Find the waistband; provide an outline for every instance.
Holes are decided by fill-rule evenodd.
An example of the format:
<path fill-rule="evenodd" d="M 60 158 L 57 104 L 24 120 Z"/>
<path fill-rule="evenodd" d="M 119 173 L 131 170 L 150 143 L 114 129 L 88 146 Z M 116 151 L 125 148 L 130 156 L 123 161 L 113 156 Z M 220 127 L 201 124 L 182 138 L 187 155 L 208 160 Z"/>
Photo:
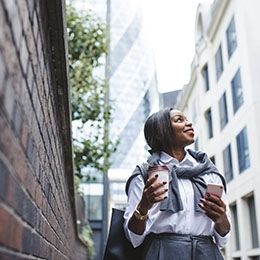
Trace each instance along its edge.
<path fill-rule="evenodd" d="M 196 235 L 186 234 L 168 233 L 163 233 L 155 234 L 157 233 L 153 233 L 149 234 L 149 236 L 154 239 L 158 238 L 159 239 L 165 239 L 182 240 L 200 240 L 204 240 L 213 241 L 213 240 L 212 236 L 202 235 Z"/>

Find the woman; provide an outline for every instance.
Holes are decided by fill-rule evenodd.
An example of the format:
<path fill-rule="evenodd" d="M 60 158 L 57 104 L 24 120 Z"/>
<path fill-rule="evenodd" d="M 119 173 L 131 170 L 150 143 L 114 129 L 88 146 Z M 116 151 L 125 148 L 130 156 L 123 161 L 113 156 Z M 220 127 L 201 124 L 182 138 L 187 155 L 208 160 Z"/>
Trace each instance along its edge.
<path fill-rule="evenodd" d="M 221 197 L 206 193 L 206 188 L 208 183 L 222 184 L 226 188 L 225 180 L 205 153 L 184 149 L 194 142 L 194 131 L 191 124 L 182 112 L 168 108 L 149 116 L 145 124 L 144 131 L 146 140 L 151 149 L 151 156 L 147 161 L 149 166 L 166 165 L 169 170 L 169 183 L 157 181 L 158 175 L 150 176 L 147 180 L 141 173 L 131 180 L 128 193 L 128 205 L 124 216 L 125 220 L 124 226 L 126 235 L 135 248 L 144 242 L 145 248 L 142 259 L 165 260 L 169 259 L 178 260 L 188 260 L 192 259 L 203 260 L 224 259 L 218 248 L 226 244 L 230 229 L 230 220 L 228 206 L 226 206 L 226 194 Z M 133 173 L 138 173 L 138 166 Z"/>

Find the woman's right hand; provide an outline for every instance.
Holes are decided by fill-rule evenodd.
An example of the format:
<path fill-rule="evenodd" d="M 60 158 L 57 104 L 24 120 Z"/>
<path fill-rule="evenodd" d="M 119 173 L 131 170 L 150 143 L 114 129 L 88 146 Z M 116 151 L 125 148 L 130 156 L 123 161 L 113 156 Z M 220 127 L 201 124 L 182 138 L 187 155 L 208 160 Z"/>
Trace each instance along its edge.
<path fill-rule="evenodd" d="M 154 175 L 156 176 L 152 176 L 146 181 L 141 200 L 137 206 L 139 213 L 143 216 L 147 215 L 149 209 L 151 209 L 155 203 L 157 203 L 165 199 L 166 198 L 165 193 L 167 190 L 165 187 L 166 182 L 159 182 L 157 178 L 158 178 L 158 175 Z M 145 229 L 146 221 L 135 218 L 135 214 L 133 214 L 129 221 L 128 226 L 129 229 L 133 232 L 137 234 L 142 235 Z"/>
<path fill-rule="evenodd" d="M 165 186 L 166 182 L 158 182 L 157 177 L 158 179 L 158 175 L 155 175 L 147 179 L 143 192 L 143 194 L 140 202 L 138 206 L 138 209 L 144 214 L 148 212 L 148 210 L 152 208 L 154 204 L 159 202 L 168 197 L 164 194 L 169 190 L 165 188 Z"/>

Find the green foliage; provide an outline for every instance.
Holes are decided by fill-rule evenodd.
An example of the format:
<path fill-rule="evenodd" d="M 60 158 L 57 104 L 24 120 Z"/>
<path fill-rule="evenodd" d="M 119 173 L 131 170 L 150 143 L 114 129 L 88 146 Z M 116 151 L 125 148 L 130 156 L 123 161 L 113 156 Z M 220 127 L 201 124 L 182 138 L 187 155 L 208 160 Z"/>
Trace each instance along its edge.
<path fill-rule="evenodd" d="M 75 132 L 73 136 L 74 155 L 76 170 L 80 176 L 81 168 L 88 167 L 94 168 L 102 172 L 106 173 L 110 166 L 109 159 L 113 151 L 115 151 L 117 144 L 113 144 L 108 137 L 108 125 L 111 120 L 111 107 L 108 103 L 107 99 L 108 93 L 108 85 L 104 79 L 105 57 L 107 52 L 106 31 L 106 26 L 90 11 L 78 13 L 71 5 L 67 5 L 67 22 L 69 43 L 69 60 L 70 68 L 69 77 L 72 88 L 72 122 L 77 124 L 77 137 Z"/>
<path fill-rule="evenodd" d="M 86 243 L 88 251 L 88 255 L 90 259 L 94 259 L 93 258 L 95 255 L 95 250 L 94 241 L 92 240 L 93 232 L 90 226 L 89 225 L 85 225 L 83 228 L 83 230 L 81 234 L 80 235 L 81 239 Z"/>
<path fill-rule="evenodd" d="M 106 27 L 91 11 L 79 14 L 72 6 L 68 6 L 67 11 L 68 36 L 69 40 L 70 81 L 72 86 L 72 97 L 73 119 L 80 119 L 84 123 L 89 120 L 96 120 L 102 112 L 102 108 L 104 105 L 104 96 L 107 91 L 104 80 L 94 75 L 94 70 L 104 64 L 105 56 L 107 51 L 106 36 Z"/>

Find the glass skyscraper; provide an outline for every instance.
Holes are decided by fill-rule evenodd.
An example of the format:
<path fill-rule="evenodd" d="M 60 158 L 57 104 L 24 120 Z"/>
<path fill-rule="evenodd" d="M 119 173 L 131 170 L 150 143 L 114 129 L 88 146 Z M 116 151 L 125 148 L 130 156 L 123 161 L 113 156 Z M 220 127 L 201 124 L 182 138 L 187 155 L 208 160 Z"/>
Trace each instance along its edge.
<path fill-rule="evenodd" d="M 135 165 L 145 160 L 147 155 L 143 133 L 143 128 L 144 122 L 152 110 L 158 109 L 159 105 L 155 67 L 151 48 L 147 41 L 142 21 L 142 11 L 138 1 L 113 0 L 108 2 L 107 11 L 107 20 L 109 31 L 109 58 L 107 64 L 107 75 L 109 79 L 109 98 L 114 109 L 112 114 L 113 120 L 109 128 L 110 139 L 115 140 L 119 139 L 119 144 L 117 150 L 112 156 L 111 160 L 112 164 L 112 168 L 128 168 L 133 169 Z"/>
<path fill-rule="evenodd" d="M 91 0 L 87 1 L 76 0 L 79 9 L 90 8 L 108 25 L 109 51 L 106 65 L 107 77 L 109 81 L 109 99 L 113 108 L 112 115 L 113 120 L 109 127 L 109 134 L 112 141 L 120 140 L 116 152 L 111 156 L 112 169 L 118 168 L 133 169 L 136 164 L 140 163 L 146 159 L 148 154 L 143 134 L 143 126 L 145 120 L 151 112 L 159 109 L 159 95 L 157 89 L 157 84 L 154 60 L 151 47 L 148 42 L 143 24 L 143 19 L 140 1 L 136 0 Z"/>

